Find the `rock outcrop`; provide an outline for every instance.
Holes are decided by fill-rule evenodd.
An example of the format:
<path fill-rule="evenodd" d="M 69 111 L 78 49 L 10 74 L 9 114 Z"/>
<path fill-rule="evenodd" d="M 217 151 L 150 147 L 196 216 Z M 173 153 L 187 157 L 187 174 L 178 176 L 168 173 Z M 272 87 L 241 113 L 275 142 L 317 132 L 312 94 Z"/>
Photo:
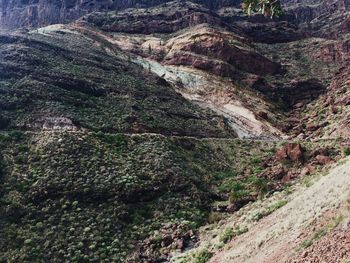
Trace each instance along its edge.
<path fill-rule="evenodd" d="M 195 26 L 201 24 L 206 23 L 213 25 L 224 27 L 228 27 L 217 14 L 213 12 L 201 5 L 190 2 L 173 1 L 158 6 L 147 8 L 135 8 L 113 13 L 95 12 L 82 18 L 80 22 L 86 21 L 89 24 L 98 27 L 107 32 L 121 32 L 133 34 L 173 33 L 182 29 Z"/>
<path fill-rule="evenodd" d="M 9 29 L 21 27 L 36 27 L 59 23 L 66 23 L 71 22 L 86 14 L 96 11 L 105 11 L 120 10 L 132 7 L 138 7 L 138 8 L 155 6 L 164 3 L 172 1 L 167 0 L 120 0 L 116 1 L 106 0 L 56 0 L 58 1 L 50 0 L 3 0 L 0 4 L 0 29 Z M 197 0 L 196 2 L 203 4 L 209 8 L 214 9 L 229 5 L 237 5 L 241 1 L 235 0 L 217 0 L 213 1 L 209 0 Z"/>

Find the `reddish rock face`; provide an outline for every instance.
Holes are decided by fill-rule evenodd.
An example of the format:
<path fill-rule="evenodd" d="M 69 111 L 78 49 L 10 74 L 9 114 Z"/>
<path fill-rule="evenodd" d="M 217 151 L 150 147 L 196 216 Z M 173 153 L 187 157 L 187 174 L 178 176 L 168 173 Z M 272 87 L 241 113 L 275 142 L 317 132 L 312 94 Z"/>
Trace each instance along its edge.
<path fill-rule="evenodd" d="M 230 44 L 226 41 L 224 36 L 217 35 L 210 39 L 206 41 L 192 42 L 182 48 L 183 51 L 188 52 L 193 52 L 210 57 L 214 59 L 219 59 L 226 62 L 231 65 L 235 66 L 237 69 L 241 70 L 258 75 L 275 74 L 283 73 L 284 72 L 280 64 L 276 63 L 261 55 L 255 52 L 242 49 Z"/>
<path fill-rule="evenodd" d="M 315 172 L 316 168 L 313 166 L 309 164 L 310 165 L 308 165 L 301 170 L 300 176 L 302 177 L 310 174 L 314 172 Z"/>
<path fill-rule="evenodd" d="M 310 124 L 308 125 L 307 125 L 306 129 L 309 131 L 315 131 L 319 129 L 320 128 L 316 125 L 314 124 Z"/>
<path fill-rule="evenodd" d="M 269 179 L 276 180 L 281 180 L 286 176 L 288 172 L 282 164 L 278 164 L 280 165 L 274 166 L 272 167 L 262 174 L 261 176 Z"/>
<path fill-rule="evenodd" d="M 268 114 L 266 112 L 260 111 L 256 114 L 256 116 L 265 120 L 266 120 L 270 119 L 268 118 Z"/>
<path fill-rule="evenodd" d="M 276 152 L 276 159 L 279 161 L 289 160 L 295 162 L 302 162 L 303 160 L 303 153 L 304 151 L 301 145 L 299 144 L 292 143 L 288 143 Z"/>
<path fill-rule="evenodd" d="M 303 1 L 297 0 L 281 0 L 288 15 L 287 19 L 296 23 L 301 24 L 304 29 L 312 35 L 316 37 L 321 37 L 337 39 L 339 37 L 350 31 L 350 19 L 348 13 L 350 10 L 350 0 L 326 0 L 322 1 L 304 0 Z"/>
<path fill-rule="evenodd" d="M 204 70 L 214 73 L 219 76 L 230 77 L 234 79 L 243 79 L 241 72 L 244 71 L 259 75 L 283 73 L 282 66 L 253 51 L 247 51 L 226 43 L 224 38 L 219 35 L 213 35 L 204 40 L 200 40 L 197 42 L 191 42 L 181 47 L 178 51 L 173 52 L 171 56 L 167 56 L 164 63 L 168 65 L 185 65 Z"/>
<path fill-rule="evenodd" d="M 317 163 L 323 165 L 324 165 L 328 164 L 332 162 L 332 160 L 329 156 L 321 155 L 317 155 L 316 158 Z"/>
<path fill-rule="evenodd" d="M 291 145 L 287 148 L 287 152 L 289 156 L 289 158 L 293 161 L 302 161 L 303 159 L 303 150 L 300 144 L 296 144 L 298 145 Z"/>
<path fill-rule="evenodd" d="M 304 0 L 281 0 L 282 6 L 287 7 L 287 11 L 294 16 L 295 19 L 300 22 L 305 22 L 310 21 L 322 15 L 331 14 L 338 12 L 344 12 L 350 9 L 350 0 L 326 0 L 322 1 Z"/>

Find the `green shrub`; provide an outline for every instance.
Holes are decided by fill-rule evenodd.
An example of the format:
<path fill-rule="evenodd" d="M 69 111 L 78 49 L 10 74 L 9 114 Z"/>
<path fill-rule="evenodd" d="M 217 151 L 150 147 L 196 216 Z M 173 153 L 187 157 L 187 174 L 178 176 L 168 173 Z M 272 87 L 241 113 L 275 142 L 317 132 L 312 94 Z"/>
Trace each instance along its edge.
<path fill-rule="evenodd" d="M 263 177 L 253 176 L 249 178 L 249 181 L 251 185 L 254 189 L 257 194 L 259 195 L 263 195 L 267 193 L 268 191 L 268 183 L 267 179 Z"/>
<path fill-rule="evenodd" d="M 261 157 L 259 156 L 255 156 L 257 157 L 253 157 L 251 160 L 251 164 L 253 165 L 257 165 L 261 163 L 262 161 Z"/>
<path fill-rule="evenodd" d="M 237 172 L 231 171 L 222 171 L 224 172 L 219 172 L 214 174 L 213 176 L 215 180 L 223 180 L 227 178 L 232 178 L 236 176 L 237 176 Z"/>
<path fill-rule="evenodd" d="M 230 179 L 225 181 L 224 182 L 223 184 L 219 186 L 218 190 L 221 192 L 236 192 L 240 191 L 245 190 L 244 184 L 242 182 L 235 180 Z"/>
<path fill-rule="evenodd" d="M 206 249 L 204 249 L 200 251 L 196 254 L 195 258 L 194 263 L 206 263 L 213 255 L 214 254 L 210 252 Z"/>
<path fill-rule="evenodd" d="M 250 192 L 248 190 L 242 189 L 238 189 L 240 190 L 235 190 L 231 191 L 229 199 L 230 203 L 235 203 L 233 202 L 239 201 L 246 198 L 250 196 Z"/>
<path fill-rule="evenodd" d="M 234 236 L 234 232 L 232 228 L 227 228 L 224 232 L 222 236 L 220 238 L 220 242 L 226 243 L 230 241 Z"/>
<path fill-rule="evenodd" d="M 14 141 L 18 141 L 24 139 L 24 133 L 21 131 L 12 131 L 8 133 L 9 137 L 13 139 Z"/>
<path fill-rule="evenodd" d="M 271 205 L 271 206 L 264 210 L 255 212 L 252 216 L 252 220 L 254 221 L 258 221 L 264 217 L 268 216 L 269 215 L 280 208 L 287 204 L 289 202 L 286 200 L 281 200 Z"/>
<path fill-rule="evenodd" d="M 348 147 L 344 149 L 344 155 L 346 156 L 350 156 L 350 148 Z"/>
<path fill-rule="evenodd" d="M 235 229 L 229 228 L 227 228 L 224 232 L 222 236 L 220 236 L 220 242 L 226 243 L 232 240 L 233 238 L 243 234 L 249 231 L 247 227 L 241 228 L 238 225 Z"/>
<path fill-rule="evenodd" d="M 289 202 L 286 200 L 282 200 L 278 201 L 270 206 L 268 210 L 271 213 L 286 205 Z"/>
<path fill-rule="evenodd" d="M 122 147 L 127 146 L 128 141 L 126 136 L 122 134 L 110 134 L 101 132 L 97 132 L 96 135 L 97 138 L 106 143 L 112 145 L 116 147 Z"/>
<path fill-rule="evenodd" d="M 258 211 L 254 212 L 254 213 L 251 218 L 253 221 L 258 221 L 267 215 L 265 211 Z"/>
<path fill-rule="evenodd" d="M 4 129 L 10 124 L 10 120 L 5 117 L 1 115 L 0 116 L 0 129 Z"/>
<path fill-rule="evenodd" d="M 211 212 L 208 217 L 208 223 L 210 224 L 215 223 L 221 221 L 224 217 L 224 215 L 222 213 L 218 212 Z"/>
<path fill-rule="evenodd" d="M 321 229 L 317 231 L 311 238 L 311 239 L 304 240 L 301 245 L 300 248 L 303 249 L 310 247 L 313 243 L 321 238 L 327 234 L 327 230 L 325 229 Z"/>

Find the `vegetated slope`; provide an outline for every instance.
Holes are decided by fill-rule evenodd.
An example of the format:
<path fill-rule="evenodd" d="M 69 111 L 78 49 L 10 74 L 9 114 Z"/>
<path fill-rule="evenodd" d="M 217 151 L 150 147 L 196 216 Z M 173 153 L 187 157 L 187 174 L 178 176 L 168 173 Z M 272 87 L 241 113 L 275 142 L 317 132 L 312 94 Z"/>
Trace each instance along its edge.
<path fill-rule="evenodd" d="M 272 143 L 246 142 L 231 140 L 199 140 L 188 138 L 165 137 L 158 135 L 128 135 L 116 134 L 48 131 L 26 133 L 15 131 L 1 134 L 2 173 L 0 235 L 1 260 L 12 262 L 34 261 L 39 262 L 59 262 L 63 261 L 84 262 L 153 262 L 167 259 L 170 252 L 183 249 L 196 239 L 195 230 L 206 221 L 213 201 L 226 199 L 231 191 L 230 185 L 237 180 L 245 192 L 243 198 L 253 201 L 260 192 L 259 184 L 268 184 L 256 178 L 256 173 L 247 173 L 243 179 L 238 176 L 253 164 L 258 167 L 260 161 L 256 158 L 266 158 L 274 152 Z M 255 149 L 251 151 L 253 144 Z"/>
<path fill-rule="evenodd" d="M 213 202 L 217 200 L 228 200 L 231 190 L 227 185 L 238 174 L 242 174 L 246 166 L 256 163 L 256 154 L 264 158 L 273 154 L 273 144 L 256 148 L 256 153 L 248 154 L 253 143 L 210 139 L 206 141 L 199 141 L 185 136 L 203 137 L 233 137 L 237 136 L 221 117 L 188 102 L 172 89 L 170 85 L 131 62 L 118 48 L 107 42 L 73 31 L 61 26 L 52 27 L 20 33 L 1 35 L 1 145 L 1 174 L 2 178 L 1 199 L 1 260 L 13 262 L 29 261 L 50 262 L 70 261 L 143 262 L 167 259 L 173 250 L 183 249 L 196 238 L 195 230 L 206 221 Z M 260 181 L 255 172 L 249 172 L 240 180 L 246 189 L 245 198 L 253 201 L 259 193 L 254 182 Z M 186 138 L 165 137 L 154 134 L 178 135 Z"/>
<path fill-rule="evenodd" d="M 35 262 L 167 262 L 177 253 L 181 253 L 195 244 L 202 248 L 204 239 L 198 232 L 199 227 L 209 222 L 214 231 L 229 218 L 244 214 L 259 198 L 268 197 L 302 177 L 307 178 L 338 159 L 349 144 L 341 139 L 308 143 L 281 143 L 275 140 L 287 134 L 303 139 L 319 139 L 338 123 L 347 118 L 346 99 L 333 111 L 334 103 L 323 100 L 348 89 L 343 86 L 346 73 L 347 42 L 338 42 L 325 35 L 318 38 L 307 28 L 289 17 L 273 21 L 259 17 L 245 18 L 232 1 L 210 2 L 215 10 L 191 2 L 173 1 L 157 6 L 157 1 L 143 7 L 119 12 L 89 12 L 96 10 L 108 10 L 114 6 L 99 6 L 76 13 L 80 6 L 70 5 L 57 12 L 57 6 L 41 1 L 32 5 L 28 16 L 26 5 L 12 9 L 17 4 L 8 2 L 6 17 L 2 11 L 2 19 L 14 28 L 26 18 L 25 26 L 70 21 L 85 13 L 90 13 L 71 25 L 56 25 L 0 35 L 0 126 L 1 132 L 0 173 L 3 186 L 0 190 L 0 260 L 12 262 L 30 261 Z M 267 204 L 266 209 L 254 217 L 257 221 L 287 204 L 279 199 L 277 204 Z M 209 259 L 218 247 L 197 252 L 190 260 L 198 263 Z M 250 230 L 243 228 L 226 232 L 223 239 L 227 242 L 235 236 Z M 341 133 L 335 132 L 331 138 L 345 137 L 348 124 L 344 122 Z M 45 19 L 47 13 L 64 14 L 57 20 Z M 237 140 L 236 136 L 267 140 L 267 142 Z M 44 12 L 35 16 L 35 8 L 44 4 Z M 321 106 L 330 108 L 321 115 L 315 114 Z M 133 1 L 116 1 L 129 6 Z M 297 15 L 292 2 L 291 14 Z M 12 18 L 19 13 L 16 24 Z M 330 205 L 325 198 L 322 204 Z"/>
<path fill-rule="evenodd" d="M 237 137 L 223 118 L 188 102 L 171 88 L 165 81 L 149 73 L 130 61 L 116 48 L 104 42 L 97 42 L 84 35 L 54 26 L 54 30 L 35 30 L 27 33 L 1 34 L 1 93 L 0 97 L 1 117 L 1 232 L 1 260 L 12 262 L 32 261 L 39 262 L 59 262 L 63 259 L 69 261 L 120 262 L 130 258 L 140 243 L 170 222 L 167 226 L 177 229 L 179 241 L 195 236 L 187 233 L 205 221 L 212 198 L 208 189 L 211 183 L 205 184 L 206 171 L 196 172 L 195 166 L 209 165 L 213 172 L 229 168 L 234 162 L 216 169 L 210 161 L 195 165 L 192 172 L 186 167 L 176 167 L 191 165 L 183 160 L 178 144 L 158 135 L 148 137 L 145 133 L 200 137 Z M 159 253 L 159 246 L 157 242 L 155 248 L 145 257 L 149 259 L 165 257 L 168 252 Z M 205 147 L 196 153 L 209 154 L 213 151 Z M 136 141 L 123 134 L 141 134 Z M 220 166 L 219 155 L 216 163 Z M 189 142 L 190 150 L 193 143 Z"/>
<path fill-rule="evenodd" d="M 215 222 L 225 218 L 247 204 L 266 194 L 282 188 L 295 177 L 299 176 L 304 165 L 310 167 L 310 173 L 323 167 L 324 163 L 319 161 L 319 152 L 312 149 L 324 147 L 316 144 L 305 145 L 303 166 L 299 161 L 285 160 L 285 167 L 275 156 L 275 152 L 281 145 L 274 142 L 245 141 L 228 139 L 200 139 L 139 134 L 131 135 L 96 132 L 49 131 L 33 132 L 7 131 L 1 133 L 1 193 L 0 242 L 1 260 L 12 262 L 32 261 L 39 262 L 59 262 L 63 261 L 84 262 L 148 262 L 167 261 L 175 251 L 180 252 L 197 241 L 197 229 L 208 221 Z M 328 159 L 337 159 L 338 150 L 331 144 L 326 147 L 330 151 Z"/>
<path fill-rule="evenodd" d="M 95 41 L 77 33 L 67 30 L 42 32 L 35 31 L 25 34 L 3 34 L 0 38 L 1 73 L 0 77 L 1 85 L 1 113 L 4 123 L 2 128 L 32 130 L 50 129 L 56 126 L 72 130 L 88 130 L 110 132 L 143 133 L 153 133 L 185 135 L 200 137 L 226 137 L 235 135 L 225 123 L 224 119 L 189 103 L 161 79 L 146 73 L 139 67 L 126 60 L 116 48 Z"/>
<path fill-rule="evenodd" d="M 174 251 L 181 251 L 195 242 L 197 238 L 196 230 L 211 218 L 222 218 L 264 194 L 279 189 L 287 182 L 298 176 L 302 167 L 298 162 L 289 166 L 290 174 L 274 160 L 274 154 L 280 143 L 269 142 L 263 143 L 219 138 L 236 136 L 222 118 L 188 102 L 177 93 L 163 80 L 140 68 L 115 45 L 95 31 L 84 30 L 80 27 L 53 26 L 33 31 L 2 36 L 2 97 L 1 170 L 3 186 L 1 190 L 1 259 L 12 262 L 25 261 L 59 262 L 63 259 L 68 261 L 119 262 L 152 262 L 169 259 Z M 331 148 L 329 155 L 336 159 L 339 150 Z M 216 138 L 198 140 L 187 136 Z"/>

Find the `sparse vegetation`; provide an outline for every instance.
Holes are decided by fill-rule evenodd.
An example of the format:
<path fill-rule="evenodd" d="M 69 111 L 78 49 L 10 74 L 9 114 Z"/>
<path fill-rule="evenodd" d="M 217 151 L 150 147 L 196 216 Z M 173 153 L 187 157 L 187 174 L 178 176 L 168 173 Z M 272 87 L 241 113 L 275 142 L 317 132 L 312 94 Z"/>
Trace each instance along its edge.
<path fill-rule="evenodd" d="M 28 176 L 4 180 L 3 195 L 0 200 L 10 205 L 6 219 L 1 218 L 6 230 L 0 236 L 6 240 L 7 247 L 0 247 L 3 258 L 17 260 L 29 258 L 33 255 L 39 259 L 64 257 L 69 258 L 68 254 L 61 254 L 52 251 L 53 246 L 65 251 L 68 245 L 74 258 L 94 257 L 105 254 L 114 255 L 119 261 L 128 257 L 138 242 L 154 236 L 154 231 L 160 231 L 163 225 L 168 223 L 178 231 L 180 238 L 190 230 L 195 230 L 209 220 L 220 220 L 221 215 L 209 218 L 210 206 L 215 201 L 213 193 L 219 193 L 215 185 L 236 177 L 236 173 L 243 169 L 242 164 L 236 159 L 252 145 L 243 145 L 238 141 L 206 140 L 202 141 L 191 138 L 176 138 L 153 135 L 141 135 L 107 134 L 102 132 L 82 133 L 56 132 L 45 134 L 45 133 L 2 132 L 0 138 L 3 155 L 10 166 L 8 170 Z M 32 241 L 26 243 L 26 249 L 19 253 L 18 248 L 19 236 Z M 157 254 L 163 239 L 158 236 L 157 245 L 152 253 Z M 227 153 L 226 166 L 221 166 L 223 149 Z M 233 188 L 222 188 L 219 194 L 228 195 Z M 234 228 L 232 236 L 238 235 L 247 230 Z M 20 226 L 15 219 L 18 214 L 22 214 Z M 47 241 L 51 243 L 45 249 L 41 249 Z M 61 242 L 68 234 L 69 242 Z M 25 213 L 27 208 L 32 211 L 30 216 Z M 243 185 L 250 187 L 250 183 L 243 181 Z M 55 239 L 50 230 L 54 226 Z M 206 258 L 209 254 L 203 254 L 198 258 Z M 40 216 L 41 211 L 46 211 L 44 217 Z M 90 248 L 85 252 L 81 252 L 84 247 Z M 16 195 L 12 196 L 13 190 L 16 190 Z M 90 237 L 89 231 L 95 233 Z M 234 183 L 234 189 L 239 190 Z"/>
<path fill-rule="evenodd" d="M 170 86 L 157 84 L 153 76 L 144 72 L 142 68 L 123 60 L 106 51 L 105 48 L 117 53 L 119 51 L 109 43 L 91 34 L 86 36 L 69 33 L 61 34 L 53 30 L 49 37 L 41 34 L 22 35 L 10 36 L 17 49 L 12 48 L 11 44 L 1 43 L 2 48 L 0 53 L 4 67 L 8 68 L 9 77 L 0 75 L 0 85 L 1 119 L 12 120 L 3 129 L 12 130 L 16 129 L 33 130 L 40 129 L 44 124 L 46 118 L 66 117 L 72 121 L 72 126 L 97 132 L 110 133 L 129 133 L 152 132 L 168 135 L 172 134 L 202 137 L 207 135 L 211 137 L 226 137 L 234 135 L 224 123 L 223 119 L 188 102 L 177 93 Z M 101 41 L 101 46 L 90 44 L 94 41 Z M 1 55 L 10 52 L 12 56 Z"/>
<path fill-rule="evenodd" d="M 282 207 L 286 205 L 289 202 L 286 200 L 281 200 L 273 204 L 269 207 L 267 209 L 255 212 L 252 216 L 252 220 L 254 221 L 258 221 L 263 218 L 269 215 L 277 210 Z"/>
<path fill-rule="evenodd" d="M 194 261 L 194 263 L 205 263 L 211 258 L 213 254 L 206 249 L 204 249 L 200 251 L 196 254 Z"/>
<path fill-rule="evenodd" d="M 302 242 L 301 247 L 301 249 L 304 249 L 310 247 L 315 241 L 319 240 L 319 239 L 327 234 L 327 230 L 325 229 L 321 229 L 319 230 L 315 233 L 311 239 L 308 239 Z"/>
<path fill-rule="evenodd" d="M 344 155 L 346 156 L 350 156 L 350 148 L 345 148 L 344 151 Z"/>
<path fill-rule="evenodd" d="M 225 229 L 224 233 L 220 236 L 220 242 L 223 242 L 225 244 L 227 243 L 235 237 L 243 234 L 249 231 L 247 227 L 240 228 L 238 225 L 237 227 L 233 229 L 234 228 L 229 228 Z"/>
<path fill-rule="evenodd" d="M 250 16 L 253 12 L 260 13 L 266 16 L 273 17 L 277 17 L 281 15 L 282 13 L 282 9 L 279 1 L 277 0 L 244 0 L 243 3 L 243 8 L 245 12 Z"/>
<path fill-rule="evenodd" d="M 334 229 L 344 220 L 344 216 L 342 215 L 335 217 L 329 224 L 327 227 L 319 229 L 313 234 L 311 238 L 304 240 L 301 244 L 299 248 L 299 250 L 302 250 L 309 247 L 315 243 L 313 242 L 315 242 L 323 237 L 328 234 L 328 233 Z"/>

